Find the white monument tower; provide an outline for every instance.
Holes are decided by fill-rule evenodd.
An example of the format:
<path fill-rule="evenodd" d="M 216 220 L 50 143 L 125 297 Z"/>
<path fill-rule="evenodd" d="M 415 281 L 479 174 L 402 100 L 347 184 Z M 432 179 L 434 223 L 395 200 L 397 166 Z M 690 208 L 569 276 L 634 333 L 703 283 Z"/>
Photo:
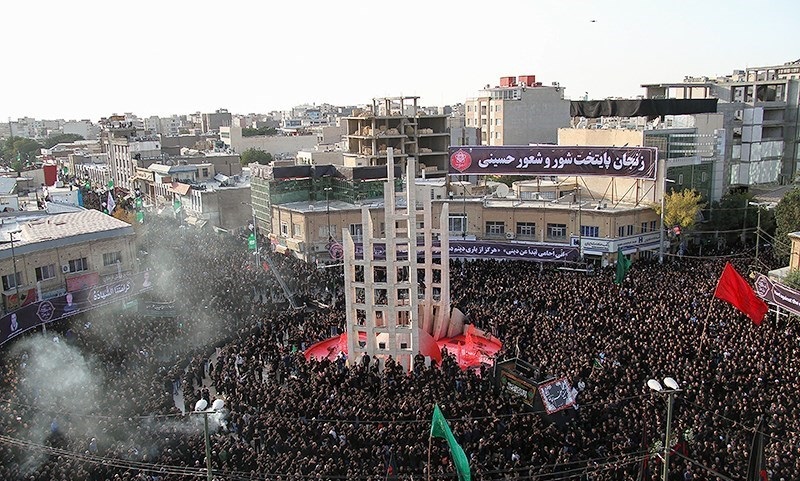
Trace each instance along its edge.
<path fill-rule="evenodd" d="M 387 180 L 384 190 L 384 238 L 378 238 L 368 206 L 362 206 L 362 221 L 363 243 L 358 248 L 348 229 L 343 229 L 348 359 L 350 363 L 360 362 L 365 355 L 382 366 L 389 356 L 410 370 L 415 356 L 436 348 L 434 340 L 463 331 L 463 319 L 451 326 L 450 318 L 448 203 L 443 204 L 438 226 L 433 228 L 430 199 L 426 196 L 418 202 L 415 196 L 415 160 L 409 157 L 406 167 L 406 194 L 397 196 L 395 187 L 393 148 L 387 150 Z"/>

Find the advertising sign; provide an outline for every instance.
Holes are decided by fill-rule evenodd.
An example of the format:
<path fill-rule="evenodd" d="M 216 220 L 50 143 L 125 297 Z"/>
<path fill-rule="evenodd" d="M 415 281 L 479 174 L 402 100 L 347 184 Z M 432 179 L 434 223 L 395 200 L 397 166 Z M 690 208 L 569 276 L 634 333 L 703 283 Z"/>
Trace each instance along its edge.
<path fill-rule="evenodd" d="M 623 177 L 655 180 L 657 168 L 657 149 L 649 147 L 568 146 L 536 145 L 534 146 L 458 146 L 449 148 L 449 175 L 503 175 L 580 176 L 589 175 Z"/>

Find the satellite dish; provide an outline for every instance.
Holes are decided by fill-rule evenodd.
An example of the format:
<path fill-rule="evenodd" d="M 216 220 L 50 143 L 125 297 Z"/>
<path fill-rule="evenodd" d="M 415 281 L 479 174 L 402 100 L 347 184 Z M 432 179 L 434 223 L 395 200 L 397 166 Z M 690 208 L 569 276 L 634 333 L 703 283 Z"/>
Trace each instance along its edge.
<path fill-rule="evenodd" d="M 510 190 L 508 186 L 506 184 L 500 183 L 496 188 L 494 192 L 495 196 L 499 198 L 504 198 L 508 195 Z"/>

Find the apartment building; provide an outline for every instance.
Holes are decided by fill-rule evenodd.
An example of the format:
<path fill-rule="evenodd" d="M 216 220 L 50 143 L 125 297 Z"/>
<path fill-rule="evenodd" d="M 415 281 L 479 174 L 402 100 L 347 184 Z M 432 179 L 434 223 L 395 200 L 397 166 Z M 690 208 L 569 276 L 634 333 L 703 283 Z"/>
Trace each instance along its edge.
<path fill-rule="evenodd" d="M 723 178 L 724 161 L 723 156 L 725 136 L 722 113 L 701 113 L 689 115 L 666 116 L 665 120 L 648 120 L 644 117 L 602 117 L 598 119 L 588 119 L 581 117 L 572 128 L 558 129 L 558 145 L 653 147 L 658 148 L 660 161 L 666 162 L 666 173 L 669 190 L 691 189 L 699 192 L 710 201 L 719 200 L 725 193 Z"/>
<path fill-rule="evenodd" d="M 137 271 L 134 230 L 129 224 L 95 210 L 85 210 L 80 212 L 53 215 L 24 213 L 5 218 L 0 231 L 0 274 L 3 306 L 6 311 L 43 299 L 51 298 L 99 284 L 103 284 Z"/>
<path fill-rule="evenodd" d="M 501 77 L 499 85 L 493 87 L 486 85 L 475 98 L 467 99 L 464 106 L 465 127 L 480 129 L 480 145 L 527 145 L 532 143 L 553 144 L 557 143 L 558 129 L 570 126 L 570 102 L 564 98 L 564 89 L 556 82 L 549 86 L 545 86 L 532 75 L 522 75 L 518 77 Z"/>
<path fill-rule="evenodd" d="M 585 260 L 605 264 L 613 261 L 619 247 L 626 254 L 641 256 L 658 255 L 660 219 L 646 201 L 634 203 L 626 199 L 604 197 L 604 191 L 591 191 L 573 178 L 550 180 L 518 181 L 510 188 L 497 182 L 487 187 L 461 182 L 448 195 L 443 179 L 417 179 L 417 195 L 432 198 L 432 223 L 438 225 L 444 204 L 449 203 L 448 224 L 452 257 L 488 257 L 550 261 L 578 261 L 582 254 Z M 328 253 L 329 231 L 339 240 L 346 230 L 358 244 L 366 236 L 385 237 L 386 228 L 383 218 L 383 200 L 379 195 L 357 202 L 323 199 L 308 199 L 271 204 L 270 236 L 275 249 L 308 261 L 330 260 Z M 361 218 L 362 207 L 367 207 L 372 217 L 373 232 L 366 232 Z"/>
<path fill-rule="evenodd" d="M 724 144 L 724 187 L 743 185 L 774 184 L 789 184 L 797 178 L 800 153 L 798 149 L 798 122 L 800 98 L 800 60 L 779 65 L 755 67 L 734 71 L 732 75 L 717 78 L 703 77 L 686 77 L 683 82 L 671 83 L 643 84 L 647 98 L 660 99 L 698 99 L 711 98 L 718 99 L 718 112 L 723 114 Z"/>
<path fill-rule="evenodd" d="M 398 165 L 404 171 L 407 157 L 413 157 L 416 161 L 418 175 L 441 176 L 447 171 L 450 138 L 446 115 L 431 115 L 418 105 L 418 97 L 389 97 L 373 99 L 372 106 L 353 115 L 340 119 L 345 129 L 345 148 L 343 154 L 344 165 L 349 167 L 378 166 L 386 166 L 388 148 L 392 148 Z"/>
<path fill-rule="evenodd" d="M 203 113 L 201 117 L 202 133 L 214 132 L 219 132 L 220 127 L 232 125 L 232 114 L 225 109 L 219 109 L 212 113 Z"/>

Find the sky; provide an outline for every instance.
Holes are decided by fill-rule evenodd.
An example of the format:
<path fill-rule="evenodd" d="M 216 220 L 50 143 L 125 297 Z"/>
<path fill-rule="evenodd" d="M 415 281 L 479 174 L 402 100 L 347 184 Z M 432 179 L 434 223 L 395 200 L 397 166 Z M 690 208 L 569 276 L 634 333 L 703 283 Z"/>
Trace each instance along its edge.
<path fill-rule="evenodd" d="M 376 97 L 416 95 L 424 106 L 455 104 L 475 96 L 485 84 L 498 85 L 501 76 L 533 75 L 546 86 L 558 81 L 570 99 L 630 98 L 644 93 L 642 83 L 679 82 L 687 75 L 717 76 L 748 67 L 780 64 L 800 58 L 800 48 L 791 39 L 800 16 L 800 2 L 793 0 L 750 2 L 735 0 L 603 0 L 591 1 L 561 0 L 471 1 L 432 0 L 370 1 L 340 0 L 273 1 L 139 0 L 131 2 L 82 0 L 58 1 L 8 0 L 0 6 L 4 37 L 0 81 L 0 120 L 22 117 L 96 120 L 114 113 L 132 112 L 141 117 L 213 111 L 221 107 L 240 114 L 285 110 L 300 104 L 364 105 Z"/>

